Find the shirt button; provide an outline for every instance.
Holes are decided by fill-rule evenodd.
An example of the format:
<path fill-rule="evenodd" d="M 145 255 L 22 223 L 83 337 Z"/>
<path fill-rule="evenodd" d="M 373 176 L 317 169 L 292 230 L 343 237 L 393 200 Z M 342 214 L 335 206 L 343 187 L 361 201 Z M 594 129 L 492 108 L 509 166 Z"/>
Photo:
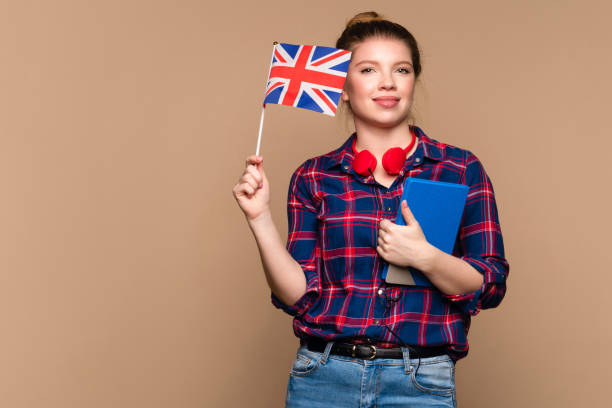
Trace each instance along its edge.
<path fill-rule="evenodd" d="M 379 295 L 383 295 L 384 291 L 381 287 L 380 290 L 379 288 L 377 292 L 378 294 Z"/>
<path fill-rule="evenodd" d="M 415 161 L 415 162 L 419 163 L 417 162 L 420 162 L 420 158 L 416 158 Z"/>
<path fill-rule="evenodd" d="M 380 321 L 381 320 L 377 319 L 374 321 L 375 325 L 380 325 Z"/>
<path fill-rule="evenodd" d="M 387 211 L 391 211 L 391 207 L 387 207 Z"/>
<path fill-rule="evenodd" d="M 346 170 L 348 170 L 349 166 L 347 165 L 345 165 L 344 168 Z"/>

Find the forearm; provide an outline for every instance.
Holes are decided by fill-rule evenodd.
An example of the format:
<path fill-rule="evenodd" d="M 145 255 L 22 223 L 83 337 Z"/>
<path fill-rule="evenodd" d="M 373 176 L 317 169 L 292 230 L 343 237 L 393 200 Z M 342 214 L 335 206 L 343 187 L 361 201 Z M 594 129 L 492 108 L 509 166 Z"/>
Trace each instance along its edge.
<path fill-rule="evenodd" d="M 445 294 L 450 295 L 469 293 L 476 291 L 483 285 L 483 275 L 467 262 L 459 258 L 444 252 L 430 245 L 429 250 L 429 256 L 420 269 L 438 289 Z"/>
<path fill-rule="evenodd" d="M 282 241 L 270 213 L 266 212 L 254 220 L 247 220 L 258 246 L 259 251 L 262 264 L 268 285 L 273 293 L 284 303 L 289 306 L 293 305 L 306 292 L 306 279 L 303 271 L 299 263 L 290 255 Z"/>

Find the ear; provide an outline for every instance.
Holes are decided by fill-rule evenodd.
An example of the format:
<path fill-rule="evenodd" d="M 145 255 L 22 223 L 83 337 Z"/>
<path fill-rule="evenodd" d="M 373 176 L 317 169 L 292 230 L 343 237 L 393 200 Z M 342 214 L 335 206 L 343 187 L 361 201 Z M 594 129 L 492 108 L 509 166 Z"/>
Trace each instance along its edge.
<path fill-rule="evenodd" d="M 348 102 L 349 101 L 349 97 L 347 93 L 343 90 L 342 89 L 341 98 L 344 102 Z"/>

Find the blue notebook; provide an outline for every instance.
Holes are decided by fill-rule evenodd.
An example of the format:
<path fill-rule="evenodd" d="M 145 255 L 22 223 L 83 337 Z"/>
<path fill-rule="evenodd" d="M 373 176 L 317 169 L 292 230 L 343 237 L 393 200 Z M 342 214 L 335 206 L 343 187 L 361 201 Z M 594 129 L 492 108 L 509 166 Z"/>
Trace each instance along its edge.
<path fill-rule="evenodd" d="M 447 253 L 452 254 L 463 212 L 469 187 L 465 185 L 452 183 L 412 178 L 407 178 L 404 185 L 403 192 L 400 203 L 405 199 L 409 207 L 422 229 L 428 242 L 437 248 Z M 423 273 L 413 267 L 400 267 L 393 264 L 387 263 L 383 270 L 382 276 L 385 281 L 389 283 L 419 286 L 433 286 Z M 399 208 L 395 223 L 399 225 L 407 225 Z"/>

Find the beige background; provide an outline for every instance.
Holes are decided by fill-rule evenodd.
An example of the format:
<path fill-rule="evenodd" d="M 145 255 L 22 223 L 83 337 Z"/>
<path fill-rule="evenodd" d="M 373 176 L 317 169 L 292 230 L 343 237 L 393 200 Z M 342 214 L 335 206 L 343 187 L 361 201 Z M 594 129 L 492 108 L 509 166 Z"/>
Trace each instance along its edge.
<path fill-rule="evenodd" d="M 222 2 L 212 5 L 204 1 L 1 1 L 0 5 L 0 314 L 0 407 L 277 407 L 283 404 L 290 365 L 297 347 L 289 316 L 271 306 L 255 243 L 231 192 L 243 169 L 245 157 L 255 151 L 258 123 L 272 41 L 333 45 L 349 16 L 373 8 L 409 28 L 422 46 L 424 71 L 416 103 L 417 122 L 430 137 L 471 150 L 480 157 L 494 184 L 511 272 L 506 297 L 499 308 L 484 311 L 472 321 L 469 356 L 457 364 L 457 393 L 460 407 L 540 407 L 603 406 L 609 383 L 610 306 L 610 151 L 611 37 L 607 22 L 612 8 L 601 1 L 456 1 Z M 337 148 L 348 136 L 340 120 L 297 109 L 269 106 L 261 149 L 271 184 L 274 216 L 281 235 L 286 236 L 286 192 L 291 173 L 305 159 Z"/>

